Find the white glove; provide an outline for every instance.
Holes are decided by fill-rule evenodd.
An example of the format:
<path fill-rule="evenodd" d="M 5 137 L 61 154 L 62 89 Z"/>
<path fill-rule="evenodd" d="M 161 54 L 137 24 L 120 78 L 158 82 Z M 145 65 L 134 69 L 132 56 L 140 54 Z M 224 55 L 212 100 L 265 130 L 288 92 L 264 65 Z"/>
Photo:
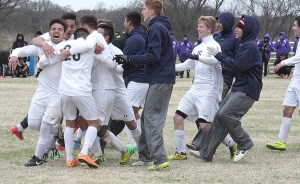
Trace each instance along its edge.
<path fill-rule="evenodd" d="M 122 66 L 123 65 L 117 65 L 115 69 L 116 74 L 121 75 L 122 75 L 124 70 Z"/>
<path fill-rule="evenodd" d="M 211 46 L 209 46 L 207 47 L 208 53 L 209 54 L 213 56 L 215 56 L 221 51 L 217 50 L 219 49 Z"/>

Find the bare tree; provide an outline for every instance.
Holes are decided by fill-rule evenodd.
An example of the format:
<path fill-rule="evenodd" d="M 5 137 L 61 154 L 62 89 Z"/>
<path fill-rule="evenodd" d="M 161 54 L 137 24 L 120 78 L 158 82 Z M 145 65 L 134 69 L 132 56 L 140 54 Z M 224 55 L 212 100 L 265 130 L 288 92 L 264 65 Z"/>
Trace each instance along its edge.
<path fill-rule="evenodd" d="M 15 9 L 19 6 L 28 2 L 30 0 L 0 0 L 0 25 L 3 26 L 3 24 L 7 19 L 11 13 L 13 13 Z"/>

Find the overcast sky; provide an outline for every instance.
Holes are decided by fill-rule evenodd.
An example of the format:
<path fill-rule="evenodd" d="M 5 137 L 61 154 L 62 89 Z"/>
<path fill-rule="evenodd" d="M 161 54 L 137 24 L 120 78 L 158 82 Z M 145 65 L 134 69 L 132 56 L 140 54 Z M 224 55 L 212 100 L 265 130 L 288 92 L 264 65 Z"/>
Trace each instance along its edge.
<path fill-rule="evenodd" d="M 130 0 L 50 0 L 50 1 L 61 6 L 65 6 L 70 5 L 71 9 L 72 9 L 75 11 L 77 11 L 83 9 L 89 9 L 93 10 L 98 3 L 102 3 L 104 4 L 106 8 L 114 8 L 122 6 L 126 6 L 128 2 L 132 1 Z"/>

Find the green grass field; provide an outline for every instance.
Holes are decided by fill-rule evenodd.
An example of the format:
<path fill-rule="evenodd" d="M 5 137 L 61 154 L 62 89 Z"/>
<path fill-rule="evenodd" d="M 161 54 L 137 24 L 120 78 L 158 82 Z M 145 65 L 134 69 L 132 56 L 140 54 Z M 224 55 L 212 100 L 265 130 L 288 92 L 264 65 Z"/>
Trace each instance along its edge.
<path fill-rule="evenodd" d="M 65 153 L 61 152 L 62 157 L 57 160 L 50 160 L 41 166 L 28 168 L 23 166 L 34 153 L 35 146 L 37 142 L 38 133 L 28 129 L 24 133 L 25 140 L 20 141 L 9 132 L 11 126 L 19 122 L 26 114 L 34 91 L 37 86 L 37 82 L 35 78 L 20 79 L 12 79 L 10 78 L 0 79 L 0 121 L 1 125 L 0 142 L 0 183 L 6 184 L 37 183 L 120 183 L 148 183 L 244 183 L 300 183 L 300 175 L 299 171 L 300 159 L 299 155 L 300 149 L 300 135 L 298 109 L 294 114 L 293 124 L 288 140 L 288 149 L 284 152 L 268 150 L 265 146 L 266 143 L 276 141 L 278 136 L 278 132 L 281 121 L 282 113 L 282 103 L 289 80 L 285 79 L 278 79 L 273 75 L 263 78 L 264 87 L 262 91 L 260 100 L 254 104 L 254 105 L 242 120 L 242 125 L 251 136 L 255 145 L 248 153 L 244 159 L 237 163 L 233 163 L 229 158 L 229 151 L 225 146 L 221 145 L 217 151 L 212 163 L 205 163 L 201 160 L 190 156 L 184 161 L 171 161 L 171 165 L 168 169 L 157 172 L 152 172 L 148 171 L 144 168 L 136 168 L 129 165 L 124 166 L 119 164 L 120 153 L 114 150 L 108 148 L 106 151 L 107 162 L 98 169 L 91 169 L 82 166 L 75 168 L 65 168 Z M 164 131 L 165 148 L 168 154 L 172 154 L 175 150 L 173 140 L 173 126 L 172 117 L 181 98 L 190 87 L 192 79 L 177 79 L 171 99 L 167 119 Z M 187 136 L 186 143 L 191 141 L 196 132 L 196 127 L 193 123 L 185 122 L 185 127 Z M 120 137 L 124 142 L 128 141 L 124 132 Z M 132 158 L 129 163 L 137 160 L 137 153 Z"/>

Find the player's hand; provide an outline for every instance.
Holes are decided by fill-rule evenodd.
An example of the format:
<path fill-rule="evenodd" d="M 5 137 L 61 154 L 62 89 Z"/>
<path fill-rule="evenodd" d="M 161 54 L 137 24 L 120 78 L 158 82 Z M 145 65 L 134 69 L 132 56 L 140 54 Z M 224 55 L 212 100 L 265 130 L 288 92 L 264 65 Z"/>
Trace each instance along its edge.
<path fill-rule="evenodd" d="M 96 46 L 94 52 L 96 54 L 101 54 L 104 49 L 104 45 L 100 44 L 96 44 Z"/>
<path fill-rule="evenodd" d="M 45 41 L 42 45 L 42 48 L 44 53 L 47 58 L 51 57 L 55 55 L 54 50 L 54 48 L 46 43 Z"/>
<path fill-rule="evenodd" d="M 60 51 L 60 55 L 59 56 L 61 60 L 65 60 L 67 58 L 71 55 L 69 50 L 61 49 Z"/>
<path fill-rule="evenodd" d="M 219 52 L 219 50 L 217 48 L 210 46 L 207 47 L 208 53 L 209 54 L 213 56 L 216 56 Z"/>
<path fill-rule="evenodd" d="M 9 57 L 9 60 L 8 65 L 11 71 L 12 69 L 12 71 L 16 70 L 16 67 L 18 63 L 18 57 L 14 56 L 10 56 L 12 57 Z"/>
<path fill-rule="evenodd" d="M 283 67 L 282 63 L 277 64 L 273 69 L 275 73 L 276 72 L 281 68 Z"/>
<path fill-rule="evenodd" d="M 114 55 L 116 56 L 112 59 L 115 61 L 119 64 L 125 64 L 130 62 L 130 58 L 129 60 L 128 56 L 124 55 Z"/>
<path fill-rule="evenodd" d="M 184 52 L 180 54 L 180 57 L 182 61 L 186 61 L 188 59 L 198 60 L 200 58 L 198 57 L 200 56 L 196 55 L 190 53 Z"/>

